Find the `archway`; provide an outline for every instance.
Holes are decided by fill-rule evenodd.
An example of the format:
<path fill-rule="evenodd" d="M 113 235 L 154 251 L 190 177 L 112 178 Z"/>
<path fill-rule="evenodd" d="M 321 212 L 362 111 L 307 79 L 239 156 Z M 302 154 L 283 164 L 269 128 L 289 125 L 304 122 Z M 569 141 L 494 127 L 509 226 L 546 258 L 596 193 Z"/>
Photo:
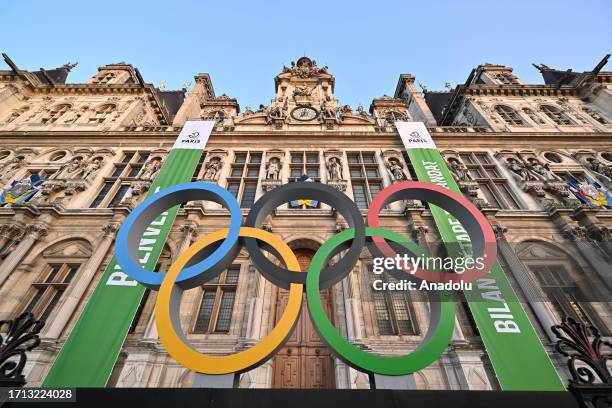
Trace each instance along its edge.
<path fill-rule="evenodd" d="M 335 388 L 334 366 L 331 351 L 317 333 L 309 316 L 306 303 L 306 299 L 304 296 L 301 315 L 292 335 L 276 355 L 273 360 L 273 371 L 272 388 L 297 388 L 316 389 Z M 292 248 L 298 259 L 302 271 L 306 271 L 319 244 L 309 240 L 299 240 L 289 244 Z M 281 289 L 277 291 L 274 314 L 275 322 L 281 317 L 287 302 L 288 291 Z M 327 310 L 327 314 L 332 318 L 332 293 L 329 288 L 321 292 L 321 299 Z"/>

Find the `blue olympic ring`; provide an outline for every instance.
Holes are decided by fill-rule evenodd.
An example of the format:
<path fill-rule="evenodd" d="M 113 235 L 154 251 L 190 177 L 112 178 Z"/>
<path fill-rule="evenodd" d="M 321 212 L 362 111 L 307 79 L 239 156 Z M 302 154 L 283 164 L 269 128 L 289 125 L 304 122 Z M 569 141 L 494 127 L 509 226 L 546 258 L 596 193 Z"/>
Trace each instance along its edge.
<path fill-rule="evenodd" d="M 131 212 L 122 225 L 117 235 L 115 249 L 117 262 L 128 276 L 148 287 L 158 289 L 166 275 L 160 271 L 159 273 L 144 269 L 137 263 L 140 241 L 146 229 L 160 214 L 174 206 L 186 202 L 196 200 L 208 200 L 220 204 L 230 211 L 230 223 L 228 235 L 220 246 L 202 260 L 183 269 L 177 279 L 177 284 L 191 285 L 193 281 L 212 278 L 211 273 L 203 273 L 212 269 L 217 273 L 220 266 L 232 261 L 238 246 L 238 240 L 242 219 L 241 209 L 234 196 L 226 190 L 215 184 L 200 182 L 190 182 L 172 186 L 152 195 L 146 199 Z"/>

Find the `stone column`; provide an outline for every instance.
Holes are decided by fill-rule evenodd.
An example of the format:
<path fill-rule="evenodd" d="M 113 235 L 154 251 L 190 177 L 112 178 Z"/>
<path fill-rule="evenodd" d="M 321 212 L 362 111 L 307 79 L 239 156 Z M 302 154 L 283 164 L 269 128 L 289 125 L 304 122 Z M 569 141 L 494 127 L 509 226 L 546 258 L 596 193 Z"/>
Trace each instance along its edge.
<path fill-rule="evenodd" d="M 0 266 L 0 286 L 4 283 L 12 271 L 16 268 L 38 239 L 47 234 L 48 230 L 47 226 L 41 222 L 37 224 L 32 224 L 27 226 L 25 230 L 25 235 L 23 239 L 15 249 L 4 261 Z"/>
<path fill-rule="evenodd" d="M 113 242 L 115 234 L 119 227 L 119 223 L 109 223 L 103 226 L 103 233 L 94 245 L 94 251 L 89 259 L 80 269 L 77 278 L 72 287 L 62 298 L 58 306 L 58 311 L 55 316 L 54 320 L 49 323 L 45 331 L 44 337 L 52 339 L 58 339 L 66 325 L 73 315 L 94 277 L 104 260 Z"/>
<path fill-rule="evenodd" d="M 0 228 L 0 252 L 0 256 L 4 255 L 2 253 L 7 245 L 7 243 L 10 244 L 15 241 L 19 241 L 24 234 L 25 230 L 23 226 L 17 223 L 11 223 L 7 224 L 3 224 Z"/>
<path fill-rule="evenodd" d="M 179 230 L 183 233 L 183 237 L 181 242 L 172 258 L 172 262 L 191 245 L 194 235 L 197 231 L 197 226 L 195 222 L 189 221 L 188 222 L 180 226 Z M 144 341 L 157 341 L 158 335 L 157 328 L 155 322 L 155 314 L 154 310 L 151 314 L 144 333 L 143 338 Z"/>
<path fill-rule="evenodd" d="M 532 277 L 531 273 L 528 269 L 518 257 L 514 250 L 505 238 L 506 228 L 496 225 L 494 229 L 496 236 L 500 255 L 503 259 L 508 267 L 510 272 L 525 295 L 527 301 L 543 328 L 547 336 L 552 342 L 556 342 L 556 337 L 550 328 L 556 323 L 552 314 L 544 302 L 545 297 L 538 284 Z"/>

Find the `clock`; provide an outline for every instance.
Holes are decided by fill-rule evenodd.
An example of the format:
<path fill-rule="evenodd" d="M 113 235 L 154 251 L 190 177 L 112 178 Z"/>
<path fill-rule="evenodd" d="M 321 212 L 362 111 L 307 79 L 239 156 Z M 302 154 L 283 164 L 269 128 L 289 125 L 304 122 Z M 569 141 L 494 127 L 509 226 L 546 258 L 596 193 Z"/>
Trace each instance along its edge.
<path fill-rule="evenodd" d="M 291 115 L 294 119 L 301 121 L 309 121 L 315 119 L 318 115 L 318 111 L 312 107 L 306 106 L 299 106 L 292 110 Z"/>

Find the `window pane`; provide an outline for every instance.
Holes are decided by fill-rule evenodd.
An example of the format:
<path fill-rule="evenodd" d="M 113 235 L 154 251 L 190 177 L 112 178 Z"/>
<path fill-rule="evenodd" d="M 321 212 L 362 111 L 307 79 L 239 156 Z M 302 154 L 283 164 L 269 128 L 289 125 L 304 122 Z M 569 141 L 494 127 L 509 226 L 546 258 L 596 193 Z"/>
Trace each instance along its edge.
<path fill-rule="evenodd" d="M 245 163 L 246 161 L 246 153 L 237 153 L 235 157 L 235 163 Z"/>
<path fill-rule="evenodd" d="M 367 168 L 366 171 L 367 177 L 374 178 L 378 178 L 378 170 L 374 168 Z"/>
<path fill-rule="evenodd" d="M 207 333 L 211 318 L 213 306 L 215 298 L 215 291 L 205 291 L 202 300 L 194 328 L 194 333 Z"/>
<path fill-rule="evenodd" d="M 465 163 L 468 163 L 473 164 L 474 162 L 471 154 L 464 154 L 460 155 L 462 159 Z"/>
<path fill-rule="evenodd" d="M 124 165 L 117 165 L 114 171 L 111 176 L 112 177 L 119 177 L 123 171 L 125 167 Z"/>
<path fill-rule="evenodd" d="M 243 168 L 241 167 L 233 167 L 231 173 L 231 177 L 241 177 L 243 172 Z"/>
<path fill-rule="evenodd" d="M 63 293 L 63 291 L 56 291 L 48 305 L 47 305 L 42 313 L 38 319 L 41 320 L 46 320 L 53 310 L 54 308 L 57 304 Z"/>
<path fill-rule="evenodd" d="M 148 158 L 149 157 L 149 153 L 148 152 L 144 152 L 139 154 L 139 161 L 141 164 L 145 162 Z"/>
<path fill-rule="evenodd" d="M 395 291 L 390 291 L 391 300 L 392 300 L 393 309 L 398 328 L 399 334 L 407 335 L 411 335 L 415 334 L 412 322 L 410 310 L 408 302 L 404 293 Z"/>
<path fill-rule="evenodd" d="M 358 154 L 349 154 L 347 155 L 348 161 L 348 163 L 355 164 L 360 163 L 359 156 Z"/>
<path fill-rule="evenodd" d="M 216 327 L 216 332 L 228 332 L 230 326 L 234 303 L 235 297 L 235 290 L 224 290 L 222 296 L 220 305 Z"/>
<path fill-rule="evenodd" d="M 251 153 L 250 158 L 250 162 L 254 164 L 260 164 L 261 162 L 262 154 L 260 153 Z"/>
<path fill-rule="evenodd" d="M 302 169 L 300 168 L 292 168 L 291 171 L 291 177 L 299 178 L 302 174 Z"/>
<path fill-rule="evenodd" d="M 502 197 L 503 197 L 507 205 L 504 207 L 514 209 L 518 209 L 520 208 L 517 201 L 507 185 L 503 184 L 497 184 L 497 189 Z"/>
<path fill-rule="evenodd" d="M 247 177 L 257 177 L 259 173 L 259 168 L 253 167 L 249 167 L 247 171 Z"/>
<path fill-rule="evenodd" d="M 314 164 L 314 163 L 318 163 L 318 154 L 314 153 L 312 154 L 308 154 L 307 157 L 307 163 Z"/>
<path fill-rule="evenodd" d="M 63 281 L 65 283 L 70 283 L 75 275 L 80 265 L 70 265 L 69 268 L 69 270 L 65 277 Z"/>
<path fill-rule="evenodd" d="M 291 158 L 291 162 L 297 164 L 299 164 L 303 163 L 303 153 L 292 153 Z"/>
<path fill-rule="evenodd" d="M 355 202 L 360 209 L 364 209 L 368 208 L 368 205 L 366 197 L 366 190 L 365 185 L 361 184 L 353 184 L 353 188 L 354 198 Z"/>
<path fill-rule="evenodd" d="M 52 269 L 45 280 L 46 283 L 54 282 L 53 281 L 61 268 L 61 265 L 54 265 L 53 264 Z"/>
<path fill-rule="evenodd" d="M 131 165 L 130 173 L 129 171 L 128 177 L 136 177 L 136 176 L 140 171 L 142 167 L 142 165 L 133 165 L 132 167 Z"/>
<path fill-rule="evenodd" d="M 381 184 L 377 183 L 371 183 L 369 184 L 370 188 L 371 198 L 374 199 L 379 192 L 380 192 L 382 188 Z"/>
<path fill-rule="evenodd" d="M 246 182 L 244 186 L 244 189 L 241 202 L 241 208 L 250 208 L 254 202 L 257 184 L 256 182 Z"/>
<path fill-rule="evenodd" d="M 101 203 L 112 187 L 114 183 L 115 182 L 106 182 L 98 195 L 95 199 L 90 206 L 90 208 L 97 208 Z"/>
<path fill-rule="evenodd" d="M 363 161 L 363 163 L 367 164 L 371 164 L 375 163 L 375 161 L 374 154 L 368 153 L 362 153 Z"/>
<path fill-rule="evenodd" d="M 350 169 L 350 173 L 351 177 L 363 177 L 362 173 L 361 168 L 358 167 L 354 167 Z"/>
<path fill-rule="evenodd" d="M 498 201 L 490 187 L 489 184 L 485 183 L 479 183 L 480 189 L 484 196 L 488 204 L 495 208 L 502 208 L 499 201 Z"/>
<path fill-rule="evenodd" d="M 32 312 L 38 302 L 42 296 L 44 292 L 44 290 L 38 289 L 30 302 L 23 312 Z M 37 316 L 34 317 L 38 318 Z"/>
<path fill-rule="evenodd" d="M 488 154 L 484 153 L 479 153 L 475 155 L 478 160 L 481 164 L 487 164 L 491 163 L 489 158 Z"/>
<path fill-rule="evenodd" d="M 124 163 L 126 163 L 130 161 L 134 155 L 134 152 L 126 152 L 124 157 L 122 161 Z"/>
<path fill-rule="evenodd" d="M 316 178 L 319 177 L 319 170 L 320 169 L 311 167 L 307 169 L 307 175 L 310 177 Z"/>
<path fill-rule="evenodd" d="M 233 196 L 237 198 L 238 193 L 240 184 L 236 182 L 231 182 L 233 183 L 228 183 L 228 185 L 227 189 Z"/>
<path fill-rule="evenodd" d="M 236 284 L 238 281 L 239 274 L 240 272 L 240 268 L 238 267 L 233 267 L 229 269 L 228 269 L 226 274 L 225 281 L 226 284 Z"/>
<path fill-rule="evenodd" d="M 109 206 L 111 207 L 119 205 L 125 194 L 129 188 L 129 185 L 121 185 L 119 189 L 113 198 Z"/>

